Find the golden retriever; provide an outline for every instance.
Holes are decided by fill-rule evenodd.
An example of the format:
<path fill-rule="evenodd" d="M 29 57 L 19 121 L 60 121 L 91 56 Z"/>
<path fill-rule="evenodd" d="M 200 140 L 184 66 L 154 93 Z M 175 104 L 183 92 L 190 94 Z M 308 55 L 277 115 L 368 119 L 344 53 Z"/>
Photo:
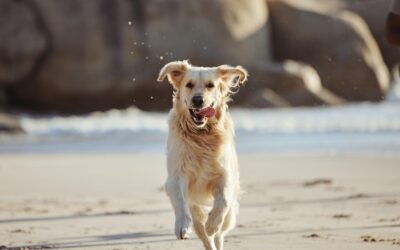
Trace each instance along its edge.
<path fill-rule="evenodd" d="M 236 91 L 240 83 L 247 81 L 247 71 L 240 66 L 234 67 L 226 65 L 215 67 L 199 67 L 193 66 L 186 61 L 177 61 L 166 64 L 160 71 L 158 81 L 162 81 L 167 77 L 174 89 L 173 106 L 169 115 L 169 132 L 167 146 L 167 160 L 168 176 L 165 188 L 175 211 L 175 233 L 178 239 L 188 239 L 192 225 L 196 233 L 207 250 L 223 250 L 224 235 L 235 226 L 238 209 L 238 196 L 240 191 L 238 163 L 233 137 L 234 133 L 233 124 L 227 109 L 227 103 L 230 99 L 230 95 Z"/>

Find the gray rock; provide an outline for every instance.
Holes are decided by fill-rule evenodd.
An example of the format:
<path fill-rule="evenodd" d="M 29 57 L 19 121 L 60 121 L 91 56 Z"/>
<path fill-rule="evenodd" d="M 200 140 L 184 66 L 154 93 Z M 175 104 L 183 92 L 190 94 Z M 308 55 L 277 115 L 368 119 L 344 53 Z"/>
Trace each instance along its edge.
<path fill-rule="evenodd" d="M 319 75 L 323 86 L 339 97 L 352 101 L 380 101 L 389 88 L 389 75 L 387 67 L 384 63 L 378 47 L 367 26 L 363 20 L 355 14 L 347 11 L 343 11 L 332 6 L 320 4 L 316 1 L 287 1 L 269 1 L 271 11 L 272 34 L 274 50 L 274 54 L 278 60 L 285 60 L 289 59 L 306 63 L 315 68 Z"/>
<path fill-rule="evenodd" d="M 383 57 L 388 67 L 391 69 L 398 63 L 400 63 L 400 50 L 393 46 L 388 43 L 385 38 L 385 31 L 386 21 L 390 6 L 393 1 L 391 0 L 367 1 L 343 0 L 342 8 L 352 11 L 356 13 L 363 18 L 363 19 L 367 24 L 381 51 Z"/>
<path fill-rule="evenodd" d="M 20 124 L 19 119 L 15 116 L 0 112 L 0 133 L 12 133 L 14 134 L 23 132 L 23 130 Z"/>
<path fill-rule="evenodd" d="M 36 75 L 31 79 L 20 84 L 9 92 L 11 103 L 29 109 L 65 112 L 84 112 L 114 108 L 121 108 L 133 105 L 145 110 L 165 109 L 170 106 L 172 90 L 167 84 L 156 84 L 157 74 L 162 65 L 171 60 L 186 59 L 197 65 L 240 64 L 250 67 L 268 59 L 270 52 L 268 40 L 268 20 L 266 3 L 262 0 L 233 0 L 219 1 L 209 0 L 195 1 L 173 0 L 163 1 L 159 0 L 137 1 L 118 0 L 114 1 L 104 0 L 60 0 L 56 1 L 40 0 L 32 0 L 32 4 L 38 11 L 51 37 L 49 44 L 50 51 Z"/>
<path fill-rule="evenodd" d="M 252 69 L 252 82 L 241 90 L 239 96 L 234 101 L 239 102 L 243 105 L 249 107 L 279 107 L 302 106 L 331 105 L 337 105 L 342 104 L 346 101 L 337 96 L 322 86 L 320 79 L 315 69 L 309 65 L 303 63 L 292 61 L 286 61 L 281 64 L 269 63 L 260 64 L 256 68 Z"/>
<path fill-rule="evenodd" d="M 388 83 L 388 74 L 375 43 L 364 22 L 357 15 L 344 11 L 344 2 L 323 0 L 325 4 L 318 4 L 318 1 L 271 1 L 273 28 L 272 32 L 269 12 L 264 0 L 187 1 L 181 0 L 85 0 L 60 0 L 56 1 L 42 0 L 3 0 L 0 4 L 0 85 L 5 94 L 1 100 L 9 105 L 31 110 L 79 113 L 114 108 L 123 108 L 133 105 L 145 110 L 169 109 L 172 91 L 169 85 L 156 83 L 156 77 L 160 68 L 168 61 L 188 59 L 195 65 L 213 66 L 221 64 L 243 65 L 250 73 L 249 83 L 235 96 L 234 104 L 255 107 L 336 104 L 343 103 L 344 99 L 360 101 L 365 100 L 379 100 L 386 91 Z M 273 53 L 282 63 L 272 63 Z"/>
<path fill-rule="evenodd" d="M 28 79 L 35 74 L 43 59 L 46 55 L 46 50 L 47 44 L 45 31 L 41 27 L 42 24 L 37 12 L 28 2 L 7 0 L 2 0 L 0 3 L 0 87 L 4 88 L 17 83 Z"/>

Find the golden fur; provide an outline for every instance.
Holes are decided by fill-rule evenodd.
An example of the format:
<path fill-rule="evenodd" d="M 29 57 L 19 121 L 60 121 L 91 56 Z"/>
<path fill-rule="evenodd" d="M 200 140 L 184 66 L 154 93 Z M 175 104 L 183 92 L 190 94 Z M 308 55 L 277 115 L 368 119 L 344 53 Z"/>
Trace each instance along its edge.
<path fill-rule="evenodd" d="M 168 144 L 167 148 L 168 164 L 168 178 L 166 184 L 166 190 L 174 208 L 176 217 L 175 232 L 178 239 L 187 239 L 190 233 L 192 223 L 197 234 L 202 241 L 205 249 L 216 250 L 223 250 L 223 239 L 226 233 L 234 227 L 237 210 L 237 201 L 240 189 L 238 163 L 233 139 L 234 133 L 233 124 L 227 109 L 227 104 L 229 97 L 238 86 L 239 82 L 243 83 L 247 78 L 247 72 L 241 67 L 222 66 L 210 68 L 192 66 L 186 61 L 177 61 L 165 65 L 161 71 L 158 80 L 162 81 L 166 76 L 175 89 L 173 100 L 173 107 L 170 112 Z M 214 106 L 216 113 L 213 118 L 206 118 L 206 122 L 201 125 L 195 124 L 189 111 L 192 96 L 201 94 L 204 98 L 204 106 Z M 193 88 L 188 88 L 188 81 L 192 84 Z M 206 85 L 212 83 L 212 87 Z"/>

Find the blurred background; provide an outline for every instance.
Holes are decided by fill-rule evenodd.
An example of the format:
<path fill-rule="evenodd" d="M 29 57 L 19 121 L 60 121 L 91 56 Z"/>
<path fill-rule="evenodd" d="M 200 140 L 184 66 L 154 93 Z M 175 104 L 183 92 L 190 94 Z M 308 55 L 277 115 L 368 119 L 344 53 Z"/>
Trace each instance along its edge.
<path fill-rule="evenodd" d="M 385 39 L 385 22 L 392 0 L 210 0 L 194 1 L 172 0 L 57 0 L 1 0 L 0 5 L 0 132 L 0 152 L 53 152 L 111 151 L 120 152 L 145 151 L 163 151 L 167 132 L 167 112 L 171 106 L 172 88 L 168 83 L 156 83 L 157 72 L 168 61 L 189 59 L 193 65 L 214 66 L 221 64 L 242 65 L 250 72 L 249 82 L 238 93 L 231 104 L 233 117 L 236 125 L 239 150 L 244 151 L 260 150 L 294 152 L 321 151 L 328 152 L 397 153 L 400 149 L 400 109 L 397 64 L 400 60 L 400 49 L 389 45 Z"/>

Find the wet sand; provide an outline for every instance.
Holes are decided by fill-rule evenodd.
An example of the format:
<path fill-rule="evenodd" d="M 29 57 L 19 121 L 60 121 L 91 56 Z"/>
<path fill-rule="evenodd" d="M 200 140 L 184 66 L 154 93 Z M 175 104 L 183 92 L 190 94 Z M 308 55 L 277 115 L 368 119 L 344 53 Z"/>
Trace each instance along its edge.
<path fill-rule="evenodd" d="M 121 249 L 201 249 L 201 244 L 194 234 L 190 240 L 178 241 L 173 234 L 174 219 L 172 210 L 163 189 L 163 183 L 166 175 L 164 154 L 85 154 L 53 155 L 49 154 L 29 155 L 4 155 L 0 156 L 0 245 L 13 249 Z M 312 155 L 258 154 L 240 154 L 243 193 L 237 228 L 227 236 L 226 249 L 400 249 L 400 157 L 353 155 Z"/>

